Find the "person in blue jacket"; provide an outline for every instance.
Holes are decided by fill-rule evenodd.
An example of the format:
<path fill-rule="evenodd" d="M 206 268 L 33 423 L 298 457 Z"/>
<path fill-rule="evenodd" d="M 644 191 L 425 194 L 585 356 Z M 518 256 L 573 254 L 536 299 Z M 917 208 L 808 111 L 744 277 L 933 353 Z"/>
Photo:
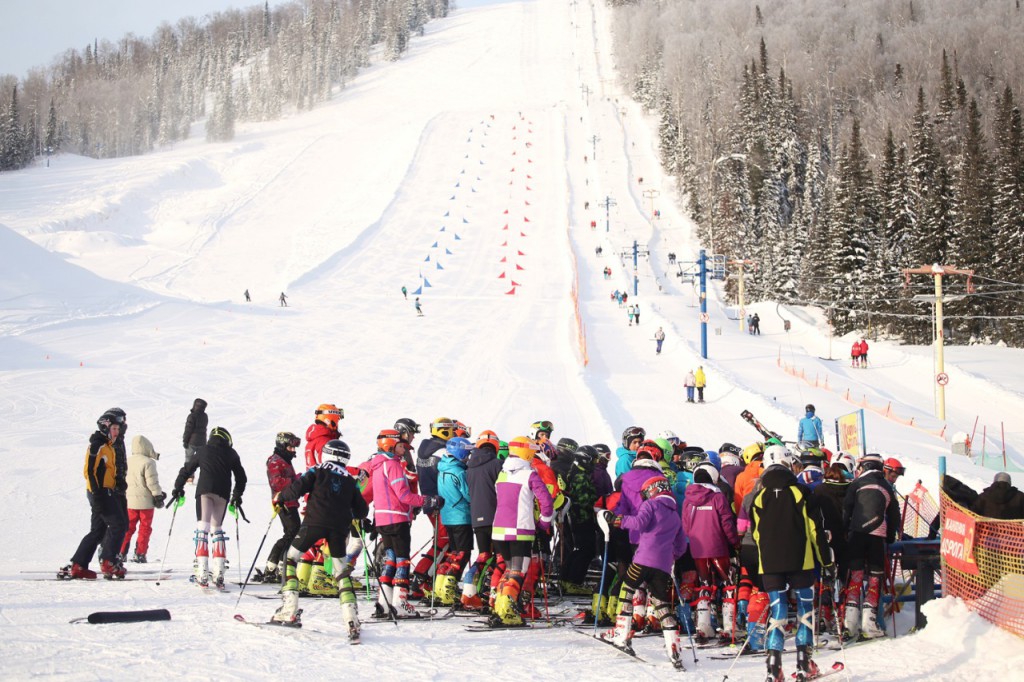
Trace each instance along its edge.
<path fill-rule="evenodd" d="M 466 477 L 466 459 L 474 446 L 467 438 L 453 437 L 447 441 L 445 454 L 439 462 L 437 483 L 438 493 L 445 501 L 440 513 L 441 521 L 448 531 L 448 549 L 436 572 L 433 594 L 442 605 L 453 606 L 459 598 L 458 581 L 473 549 L 473 534 L 471 522 L 469 487 Z"/>
<path fill-rule="evenodd" d="M 798 423 L 797 441 L 808 444 L 804 447 L 820 447 L 823 443 L 823 434 L 822 421 L 815 413 L 815 408 L 813 404 L 807 404 L 805 410 L 805 416 Z"/>
<path fill-rule="evenodd" d="M 642 427 L 632 426 L 624 430 L 622 437 L 622 445 L 616 449 L 616 454 L 615 479 L 617 479 L 625 473 L 631 470 L 636 456 L 636 452 L 646 437 L 646 432 Z"/>

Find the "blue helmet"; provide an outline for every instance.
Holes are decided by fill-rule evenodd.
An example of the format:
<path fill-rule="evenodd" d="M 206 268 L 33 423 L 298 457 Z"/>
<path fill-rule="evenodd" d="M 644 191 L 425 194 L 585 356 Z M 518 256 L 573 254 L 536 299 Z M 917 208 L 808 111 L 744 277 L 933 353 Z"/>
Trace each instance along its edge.
<path fill-rule="evenodd" d="M 715 451 L 711 450 L 706 450 L 707 460 L 714 466 L 716 470 L 720 471 L 722 466 L 721 459 L 719 453 Z"/>
<path fill-rule="evenodd" d="M 447 453 L 459 461 L 465 460 L 474 445 L 467 439 L 462 437 L 451 437 L 446 444 L 446 449 Z"/>

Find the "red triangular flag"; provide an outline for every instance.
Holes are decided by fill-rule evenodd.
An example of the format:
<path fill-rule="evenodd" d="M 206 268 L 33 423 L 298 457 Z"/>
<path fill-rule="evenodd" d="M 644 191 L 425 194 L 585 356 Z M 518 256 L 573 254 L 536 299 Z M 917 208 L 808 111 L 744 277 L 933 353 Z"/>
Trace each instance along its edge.
<path fill-rule="evenodd" d="M 507 215 L 509 213 L 508 209 L 505 209 L 502 213 Z"/>
<path fill-rule="evenodd" d="M 501 246 L 503 247 L 507 247 L 508 246 L 508 242 L 506 240 Z"/>
<path fill-rule="evenodd" d="M 503 263 L 507 262 L 507 258 L 506 257 L 502 257 L 499 262 Z"/>
<path fill-rule="evenodd" d="M 512 280 L 512 285 L 515 286 L 520 286 L 522 285 L 518 283 L 514 280 Z"/>
<path fill-rule="evenodd" d="M 515 287 L 513 287 L 513 288 L 506 292 L 504 293 L 507 295 L 514 295 L 515 293 Z"/>
<path fill-rule="evenodd" d="M 516 267 L 517 270 L 523 270 L 525 269 L 521 266 L 517 264 Z"/>
<path fill-rule="evenodd" d="M 528 206 L 531 205 L 529 201 L 524 200 L 524 204 Z"/>
<path fill-rule="evenodd" d="M 506 273 L 504 272 L 503 272 L 497 277 L 500 278 L 504 278 L 506 277 Z"/>
<path fill-rule="evenodd" d="M 527 236 L 524 232 L 520 232 L 520 236 L 522 237 L 526 237 Z"/>
<path fill-rule="evenodd" d="M 528 217 L 525 217 L 524 215 L 524 222 L 531 222 Z"/>
<path fill-rule="evenodd" d="M 526 256 L 524 255 L 526 254 L 519 250 L 517 250 L 517 255 L 522 256 Z"/>

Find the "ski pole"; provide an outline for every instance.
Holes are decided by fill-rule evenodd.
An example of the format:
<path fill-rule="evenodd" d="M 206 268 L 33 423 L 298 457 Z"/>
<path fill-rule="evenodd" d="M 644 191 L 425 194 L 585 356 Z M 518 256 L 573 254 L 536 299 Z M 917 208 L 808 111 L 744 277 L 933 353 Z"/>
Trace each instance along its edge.
<path fill-rule="evenodd" d="M 544 601 L 545 617 L 547 622 L 550 624 L 551 620 L 548 603 L 548 590 L 546 573 L 545 568 L 545 563 L 543 554 L 539 554 L 538 558 L 540 562 L 540 578 L 542 582 L 542 586 L 544 597 Z"/>
<path fill-rule="evenodd" d="M 267 538 L 273 523 L 280 511 L 280 507 L 275 507 L 266 531 L 260 542 L 252 563 L 240 590 L 236 606 L 240 603 L 241 597 L 248 584 L 254 568 Z M 239 560 L 241 567 L 241 556 Z"/>
<path fill-rule="evenodd" d="M 748 634 L 728 669 L 723 677 L 723 682 L 729 679 L 729 675 L 740 657 L 746 649 L 750 642 L 751 636 Z M 755 625 L 761 625 L 766 623 L 770 614 L 770 608 L 765 608 L 761 615 L 755 623 Z M 767 633 L 766 631 L 764 644 L 767 645 Z"/>
<path fill-rule="evenodd" d="M 697 663 L 696 646 L 690 626 L 689 620 L 684 617 L 679 618 L 683 623 L 687 632 L 694 660 L 694 663 Z M 679 584 L 675 577 L 674 573 L 670 572 L 669 574 L 672 580 L 679 602 L 679 612 L 682 612 L 682 599 L 683 599 Z M 677 613 L 677 616 L 684 615 L 686 614 Z"/>
<path fill-rule="evenodd" d="M 167 541 L 165 545 L 165 549 L 161 561 L 161 570 L 165 569 L 165 564 L 170 541 L 177 510 L 184 504 L 184 497 L 180 497 L 174 505 L 172 516 L 172 520 L 169 528 Z M 160 585 L 160 580 L 157 580 L 155 584 L 158 586 Z"/>
<path fill-rule="evenodd" d="M 594 630 L 593 635 L 596 639 L 600 618 L 605 581 L 607 571 L 608 555 L 608 550 L 610 542 L 610 529 L 607 521 L 604 517 L 605 510 L 597 509 L 597 517 L 605 539 L 598 596 L 597 604 L 594 615 Z"/>
<path fill-rule="evenodd" d="M 439 563 L 437 555 L 438 545 L 438 526 L 440 522 L 439 513 L 435 511 L 432 515 L 434 529 L 433 536 L 432 565 L 434 569 L 434 573 L 435 579 L 431 587 L 430 613 L 434 614 L 434 607 L 436 591 L 436 579 Z M 429 570 L 427 576 L 429 580 Z"/>

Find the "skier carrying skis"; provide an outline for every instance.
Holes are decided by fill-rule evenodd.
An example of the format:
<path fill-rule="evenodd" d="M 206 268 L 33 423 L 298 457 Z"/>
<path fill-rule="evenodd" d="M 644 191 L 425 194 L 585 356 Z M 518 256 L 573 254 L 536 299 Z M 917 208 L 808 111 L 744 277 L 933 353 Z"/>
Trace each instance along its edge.
<path fill-rule="evenodd" d="M 273 546 L 268 556 L 265 571 L 254 579 L 255 582 L 272 583 L 281 583 L 285 575 L 285 563 L 286 553 L 301 525 L 298 500 L 287 500 L 278 505 L 278 516 L 282 522 L 283 535 Z M 268 480 L 272 497 L 292 485 L 298 477 L 292 465 L 300 439 L 291 432 L 281 432 L 276 435 L 274 450 L 266 463 Z"/>
<path fill-rule="evenodd" d="M 178 500 L 184 497 L 184 486 L 187 480 L 193 476 L 197 468 L 201 471 L 195 493 L 200 505 L 200 516 L 197 522 L 195 555 L 197 559 L 195 570 L 196 583 L 201 587 L 208 587 L 212 578 L 216 587 L 223 588 L 226 559 L 226 535 L 222 529 L 223 520 L 229 504 L 240 508 L 247 478 L 238 454 L 233 448 L 231 434 L 224 428 L 218 426 L 211 430 L 210 437 L 206 445 L 199 448 L 196 459 L 185 464 L 178 473 L 171 495 L 170 508 L 174 508 Z M 213 564 L 211 573 L 209 558 L 212 538 Z M 230 490 L 234 475 L 234 492 Z"/>
<path fill-rule="evenodd" d="M 820 418 L 815 415 L 815 407 L 812 403 L 805 406 L 805 416 L 799 421 L 796 440 L 806 444 L 806 447 L 820 447 L 824 442 L 822 422 Z"/>
<path fill-rule="evenodd" d="M 377 439 L 377 452 L 367 465 L 370 476 L 374 509 L 374 524 L 385 550 L 385 565 L 379 578 L 380 585 L 374 617 L 387 617 L 389 607 L 396 610 L 397 618 L 419 618 L 419 614 L 409 600 L 409 584 L 411 541 L 411 525 L 414 508 L 421 508 L 429 515 L 443 506 L 443 498 L 415 494 L 410 489 L 401 460 L 409 446 L 395 429 L 385 429 L 379 432 Z"/>
<path fill-rule="evenodd" d="M 95 551 L 100 546 L 100 566 L 105 579 L 124 578 L 126 571 L 116 557 L 125 534 L 127 522 L 115 489 L 117 476 L 114 444 L 120 433 L 122 421 L 119 416 L 107 411 L 97 421 L 97 430 L 91 435 L 86 453 L 85 472 L 87 495 L 91 509 L 90 530 L 82 539 L 70 563 L 59 570 L 58 579 L 94 579 L 98 576 L 88 566 Z"/>
<path fill-rule="evenodd" d="M 645 584 L 655 618 L 660 621 L 668 657 L 677 669 L 682 669 L 677 622 L 672 612 L 670 596 L 672 564 L 686 552 L 687 542 L 677 506 L 669 488 L 667 479 L 654 471 L 646 472 L 641 469 L 643 475 L 652 474 L 640 487 L 641 505 L 635 512 L 618 517 L 607 511 L 601 512 L 607 522 L 627 530 L 638 541 L 635 554 L 626 571 L 623 591 L 625 595 L 620 601 L 620 610 L 616 619 L 612 644 L 628 653 L 632 653 L 631 641 L 634 595 Z"/>
<path fill-rule="evenodd" d="M 810 500 L 809 491 L 798 483 L 792 471 L 792 455 L 784 445 L 773 445 L 765 449 L 764 460 L 766 468 L 761 478 L 762 488 L 754 496 L 750 511 L 754 539 L 758 550 L 759 571 L 764 589 L 768 592 L 770 602 L 769 619 L 766 638 L 768 682 L 783 682 L 782 653 L 788 609 L 787 590 L 796 592 L 798 623 L 796 638 L 797 652 L 797 670 L 794 678 L 801 682 L 818 675 L 818 667 L 811 658 L 813 639 L 813 597 L 816 567 L 830 567 L 833 563 L 821 526 L 820 512 Z"/>
<path fill-rule="evenodd" d="M 273 501 L 275 508 L 281 509 L 287 504 L 307 495 L 306 515 L 287 553 L 286 580 L 281 592 L 282 603 L 272 617 L 272 622 L 293 626 L 299 624 L 297 562 L 300 556 L 320 540 L 325 539 L 332 556 L 339 557 L 332 562 L 334 575 L 339 587 L 339 601 L 350 640 L 359 641 L 359 623 L 356 600 L 350 576 L 351 566 L 339 558 L 343 556 L 353 520 L 366 518 L 368 506 L 359 491 L 355 480 L 346 468 L 352 454 L 346 442 L 336 439 L 325 444 L 321 451 L 321 463 L 310 469 L 275 495 Z"/>
<path fill-rule="evenodd" d="M 532 546 L 537 532 L 550 532 L 554 511 L 553 499 L 540 476 L 530 465 L 540 447 L 529 437 L 521 436 L 509 442 L 509 454 L 495 483 L 497 501 L 492 533 L 492 540 L 495 551 L 505 558 L 508 568 L 496 590 L 494 613 L 491 621 L 494 626 L 520 626 L 523 622 L 518 599 L 530 566 Z M 534 501 L 540 504 L 540 518 L 534 521 Z"/>

